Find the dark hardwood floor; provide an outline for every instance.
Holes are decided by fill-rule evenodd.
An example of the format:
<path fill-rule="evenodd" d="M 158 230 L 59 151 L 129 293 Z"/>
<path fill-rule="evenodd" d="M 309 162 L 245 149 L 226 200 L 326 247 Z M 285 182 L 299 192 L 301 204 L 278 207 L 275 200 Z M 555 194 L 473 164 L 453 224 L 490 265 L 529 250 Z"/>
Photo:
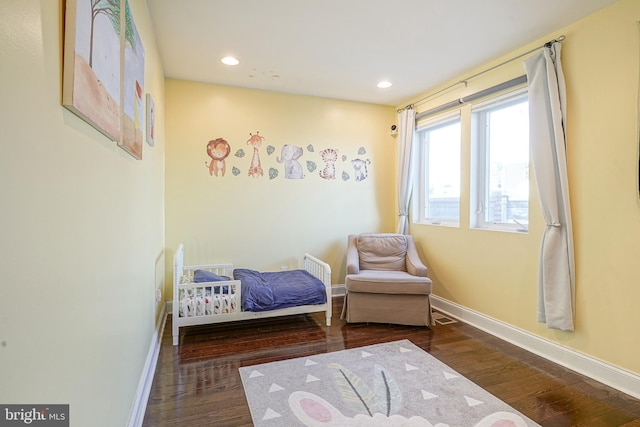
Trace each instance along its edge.
<path fill-rule="evenodd" d="M 153 384 L 143 426 L 251 426 L 252 422 L 238 371 L 238 367 L 404 339 L 408 339 L 435 357 L 543 426 L 548 427 L 583 426 L 587 427 L 640 426 L 640 401 L 546 360 L 463 323 L 437 325 L 432 328 L 373 324 L 347 324 L 339 319 L 343 298 L 334 298 L 334 313 L 331 327 L 324 326 L 324 313 L 186 328 L 181 333 L 180 346 L 173 347 L 171 340 L 171 316 L 167 319 Z"/>

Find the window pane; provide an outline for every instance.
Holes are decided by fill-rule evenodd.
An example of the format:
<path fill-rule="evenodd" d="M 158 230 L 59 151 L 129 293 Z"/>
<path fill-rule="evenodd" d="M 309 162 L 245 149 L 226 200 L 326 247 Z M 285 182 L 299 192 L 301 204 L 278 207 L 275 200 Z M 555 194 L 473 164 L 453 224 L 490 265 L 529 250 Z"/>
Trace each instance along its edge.
<path fill-rule="evenodd" d="M 488 111 L 486 115 L 487 143 L 487 176 L 485 221 L 493 223 L 521 224 L 525 229 L 528 222 L 529 179 L 528 105 L 527 99 L 520 102 Z"/>
<path fill-rule="evenodd" d="M 425 212 L 425 217 L 430 220 L 459 221 L 460 177 L 460 136 L 461 128 L 459 118 L 457 120 L 426 130 L 425 134 L 427 162 L 427 188 Z"/>

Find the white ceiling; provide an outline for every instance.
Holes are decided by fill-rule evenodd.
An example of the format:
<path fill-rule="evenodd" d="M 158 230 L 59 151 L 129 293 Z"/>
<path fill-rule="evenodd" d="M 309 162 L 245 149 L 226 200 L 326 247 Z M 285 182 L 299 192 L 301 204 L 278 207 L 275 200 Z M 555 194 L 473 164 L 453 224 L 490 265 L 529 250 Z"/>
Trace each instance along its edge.
<path fill-rule="evenodd" d="M 147 0 L 166 77 L 218 84 L 395 106 L 436 86 L 547 35 L 558 36 L 555 31 L 618 0 L 181 0 Z M 228 54 L 237 57 L 241 63 L 234 67 L 224 65 L 219 60 Z M 389 89 L 379 89 L 375 85 L 384 78 L 394 84 Z"/>

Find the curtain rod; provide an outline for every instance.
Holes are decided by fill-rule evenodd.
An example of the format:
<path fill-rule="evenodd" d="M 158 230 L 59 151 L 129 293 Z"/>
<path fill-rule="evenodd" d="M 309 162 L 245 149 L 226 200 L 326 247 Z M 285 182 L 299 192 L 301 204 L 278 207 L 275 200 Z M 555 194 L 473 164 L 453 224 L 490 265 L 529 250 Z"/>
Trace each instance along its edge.
<path fill-rule="evenodd" d="M 463 84 L 467 86 L 469 80 L 479 76 L 495 69 L 518 59 L 529 54 L 545 47 L 550 47 L 553 43 L 565 41 L 565 36 L 561 35 L 555 39 L 549 41 L 540 46 L 539 46 L 494 66 L 479 72 L 463 80 L 461 80 L 442 89 L 415 102 L 404 107 L 404 109 L 411 108 L 418 104 L 424 103 L 426 101 L 436 97 L 442 93 L 458 85 Z M 401 108 L 398 112 L 402 111 Z"/>
<path fill-rule="evenodd" d="M 527 75 L 523 75 L 510 80 L 489 88 L 467 96 L 463 98 L 460 98 L 450 102 L 428 110 L 415 115 L 415 122 L 425 117 L 431 116 L 436 114 L 458 106 L 465 103 L 488 96 L 501 91 L 520 85 L 527 82 Z"/>

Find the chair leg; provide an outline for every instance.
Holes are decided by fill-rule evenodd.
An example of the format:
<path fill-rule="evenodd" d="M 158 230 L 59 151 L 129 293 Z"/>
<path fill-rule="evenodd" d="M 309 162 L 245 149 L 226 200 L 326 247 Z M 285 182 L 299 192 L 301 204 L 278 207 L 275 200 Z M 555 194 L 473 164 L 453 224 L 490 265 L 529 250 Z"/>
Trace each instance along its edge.
<path fill-rule="evenodd" d="M 340 318 L 342 320 L 344 320 L 347 316 L 348 291 L 345 288 L 345 294 L 343 304 L 343 306 Z"/>

